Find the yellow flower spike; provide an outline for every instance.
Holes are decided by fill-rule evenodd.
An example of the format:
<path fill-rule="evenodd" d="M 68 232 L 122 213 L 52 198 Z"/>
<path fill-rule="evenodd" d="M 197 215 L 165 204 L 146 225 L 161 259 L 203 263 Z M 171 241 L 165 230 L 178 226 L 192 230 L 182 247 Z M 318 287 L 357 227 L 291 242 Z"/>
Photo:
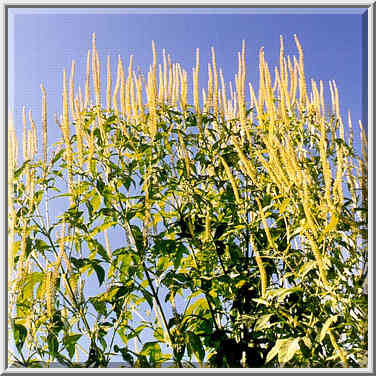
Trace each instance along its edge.
<path fill-rule="evenodd" d="M 257 197 L 256 200 L 261 218 L 264 228 L 269 244 L 271 247 L 271 248 L 275 249 L 276 248 L 273 240 L 271 236 L 265 215 L 259 199 Z"/>
<path fill-rule="evenodd" d="M 110 56 L 107 56 L 107 82 L 106 97 L 107 111 L 110 111 L 111 109 L 111 86 L 112 84 L 111 71 Z"/>
<path fill-rule="evenodd" d="M 165 102 L 164 101 L 163 92 L 164 94 L 163 88 L 163 84 L 162 67 L 160 63 L 159 66 L 159 79 L 158 96 L 158 101 L 161 103 Z"/>
<path fill-rule="evenodd" d="M 69 83 L 69 99 L 70 111 L 72 115 L 72 118 L 76 120 L 77 116 L 75 109 L 74 102 L 74 82 L 75 66 L 75 62 L 73 59 L 71 66 L 71 71 Z"/>
<path fill-rule="evenodd" d="M 285 70 L 284 59 L 284 43 L 282 35 L 280 35 L 280 64 L 281 80 L 283 80 L 283 78 L 285 75 L 284 68 Z"/>
<path fill-rule="evenodd" d="M 173 108 L 177 108 L 177 106 L 179 95 L 179 93 L 180 79 L 182 82 L 181 86 L 183 95 L 184 97 L 185 87 L 185 72 L 179 72 L 178 65 L 179 64 L 174 64 L 173 69 L 173 84 L 172 97 L 171 104 Z M 184 102 L 184 98 L 183 96 L 183 100 Z"/>
<path fill-rule="evenodd" d="M 326 270 L 323 262 L 321 254 L 318 248 L 316 243 L 310 234 L 309 234 L 306 230 L 305 235 L 309 242 L 311 246 L 312 251 L 316 260 L 318 266 L 320 278 L 323 284 L 326 288 L 330 288 L 327 278 Z"/>
<path fill-rule="evenodd" d="M 213 108 L 214 114 L 217 114 L 218 110 L 218 77 L 216 64 L 214 47 L 211 48 L 212 55 L 213 75 L 214 80 L 213 95 Z"/>
<path fill-rule="evenodd" d="M 331 342 L 335 350 L 337 351 L 340 358 L 346 368 L 350 367 L 348 365 L 348 364 L 345 351 L 342 350 L 337 343 L 335 337 L 334 337 L 332 329 L 329 329 L 328 332 L 330 339 Z"/>
<path fill-rule="evenodd" d="M 126 111 L 125 96 L 125 83 L 124 68 L 121 59 L 119 60 L 120 66 L 120 106 L 121 110 L 120 111 L 123 118 L 124 120 L 125 118 Z"/>
<path fill-rule="evenodd" d="M 208 63 L 208 91 L 207 96 L 208 112 L 212 106 L 213 102 L 213 82 L 212 71 L 210 63 Z"/>
<path fill-rule="evenodd" d="M 23 128 L 23 158 L 25 162 L 28 158 L 27 143 L 27 132 L 26 123 L 26 109 L 24 105 L 22 109 Z"/>
<path fill-rule="evenodd" d="M 194 71 L 193 72 L 193 87 L 194 103 L 195 109 L 197 113 L 200 113 L 199 96 L 198 82 L 199 72 L 199 50 L 197 47 L 196 52 L 196 66 Z"/>
<path fill-rule="evenodd" d="M 45 294 L 47 309 L 47 314 L 48 318 L 51 318 L 53 314 L 54 310 L 55 290 L 55 282 L 53 279 L 53 273 L 52 271 L 48 271 L 46 275 L 45 282 Z"/>
<path fill-rule="evenodd" d="M 298 73 L 299 69 L 298 62 L 295 56 L 293 58 L 294 65 L 291 85 L 292 83 L 291 92 L 291 98 L 292 104 L 297 104 L 297 97 L 298 79 Z"/>
<path fill-rule="evenodd" d="M 281 187 L 282 190 L 285 189 L 290 186 L 291 183 L 285 173 L 281 165 L 280 159 L 277 152 L 277 141 L 278 141 L 270 132 L 269 137 L 265 137 L 264 141 L 267 147 L 267 150 L 269 154 L 269 165 L 276 175 L 279 181 L 280 181 L 284 184 Z"/>
<path fill-rule="evenodd" d="M 110 262 L 112 262 L 112 257 L 110 245 L 108 234 L 108 230 L 106 228 L 104 231 L 105 244 L 105 248 L 107 253 L 108 259 L 109 257 Z"/>
<path fill-rule="evenodd" d="M 332 180 L 331 171 L 328 160 L 327 161 L 326 140 L 326 132 L 325 123 L 324 119 L 321 119 L 320 124 L 320 143 L 319 147 L 320 151 L 320 159 L 322 164 L 324 181 L 325 183 L 325 197 L 327 202 L 330 207 L 331 205 L 331 182 Z"/>
<path fill-rule="evenodd" d="M 21 237 L 20 250 L 20 254 L 18 262 L 18 272 L 17 276 L 20 281 L 23 277 L 24 279 L 25 270 L 26 262 L 25 264 L 26 250 L 26 241 L 27 239 L 26 224 L 25 224 L 22 230 Z"/>
<path fill-rule="evenodd" d="M 244 94 L 245 80 L 246 75 L 245 70 L 245 43 L 243 40 L 242 47 L 242 54 L 238 53 L 238 73 L 237 77 L 235 81 L 236 86 L 239 109 L 240 126 L 250 145 L 252 142 L 249 131 L 247 127 L 246 115 L 245 98 Z M 244 142 L 244 138 L 242 141 Z"/>
<path fill-rule="evenodd" d="M 138 120 L 142 122 L 143 121 L 145 116 L 144 113 L 144 108 L 142 100 L 142 77 L 140 76 L 136 77 L 135 75 L 136 90 L 137 94 L 137 100 L 138 116 Z"/>
<path fill-rule="evenodd" d="M 171 104 L 172 93 L 173 87 L 173 72 L 171 60 L 170 56 L 169 54 L 167 58 L 168 64 L 168 84 L 167 93 L 167 97 L 166 101 Z"/>
<path fill-rule="evenodd" d="M 368 163 L 368 143 L 367 136 L 366 134 L 361 120 L 358 121 L 358 122 L 361 133 L 361 139 L 362 145 L 361 147 L 363 160 L 367 165 Z"/>
<path fill-rule="evenodd" d="M 265 298 L 267 286 L 267 274 L 261 257 L 254 241 L 253 235 L 251 233 L 250 237 L 250 241 L 255 257 L 256 263 L 259 269 L 260 274 L 261 288 L 261 294 L 262 298 Z"/>
<path fill-rule="evenodd" d="M 46 91 L 43 85 L 41 83 L 40 87 L 42 92 L 42 139 L 43 159 L 45 166 L 47 162 L 47 106 Z"/>
<path fill-rule="evenodd" d="M 235 180 L 230 169 L 228 165 L 225 161 L 220 155 L 219 158 L 221 162 L 224 167 L 226 174 L 230 182 L 234 193 L 235 199 L 237 204 L 240 204 L 241 202 L 238 190 L 236 184 Z"/>
<path fill-rule="evenodd" d="M 86 67 L 86 71 L 85 90 L 85 107 L 87 108 L 89 107 L 91 103 L 90 96 L 90 51 L 89 49 L 87 56 Z"/>
<path fill-rule="evenodd" d="M 77 150 L 78 154 L 79 164 L 82 168 L 84 162 L 83 149 L 82 134 L 82 130 L 81 115 L 78 115 L 78 117 L 76 120 L 75 125 L 77 140 Z M 79 107 L 78 98 L 76 98 L 75 104 L 77 111 L 75 112 L 79 114 Z"/>
<path fill-rule="evenodd" d="M 186 111 L 187 101 L 187 72 L 182 70 L 179 64 L 179 75 L 181 83 L 180 102 L 182 111 L 184 112 Z M 177 82 L 179 82 L 178 79 Z"/>
<path fill-rule="evenodd" d="M 94 129 L 92 128 L 89 135 L 88 144 L 88 170 L 92 171 L 91 170 L 91 164 L 93 157 L 95 148 L 94 135 Z"/>
<path fill-rule="evenodd" d="M 305 79 L 304 70 L 304 60 L 303 51 L 299 41 L 296 35 L 297 34 L 294 34 L 294 38 L 298 49 L 299 55 L 299 80 L 300 98 L 300 102 L 303 106 L 306 104 L 307 98 L 307 92 Z"/>
<path fill-rule="evenodd" d="M 305 213 L 308 225 L 313 234 L 314 234 L 315 238 L 317 238 L 317 229 L 313 219 L 310 207 L 310 197 L 308 189 L 307 179 L 305 177 L 303 180 L 303 193 L 300 193 L 303 204 L 304 213 Z"/>
<path fill-rule="evenodd" d="M 135 91 L 135 74 L 133 70 L 132 74 L 132 78 L 130 80 L 130 96 L 131 100 L 132 116 L 132 120 L 137 121 L 137 109 Z"/>
<path fill-rule="evenodd" d="M 59 253 L 55 263 L 54 266 L 51 283 L 54 285 L 58 277 L 59 272 L 59 268 L 61 264 L 61 260 L 64 259 L 62 258 L 67 259 L 67 256 L 65 252 L 65 221 L 63 221 L 61 225 L 61 232 L 59 242 Z"/>
<path fill-rule="evenodd" d="M 251 162 L 252 161 L 249 161 L 242 151 L 239 145 L 234 140 L 233 142 L 236 149 L 238 153 L 238 155 L 248 175 L 251 179 L 254 184 L 256 184 L 257 181 L 256 176 L 256 172 L 254 167 Z"/>
<path fill-rule="evenodd" d="M 259 54 L 259 71 L 260 75 L 259 84 L 259 91 L 258 100 L 259 114 L 261 115 L 264 111 L 264 106 L 265 90 L 265 86 L 264 65 L 265 65 L 264 58 L 264 47 L 261 47 Z"/>
<path fill-rule="evenodd" d="M 133 72 L 133 55 L 130 55 L 128 70 L 128 76 L 126 81 L 125 90 L 125 108 L 127 116 L 130 121 L 131 117 L 131 94 L 130 89 Z"/>
<path fill-rule="evenodd" d="M 30 157 L 33 160 L 37 152 L 37 135 L 36 126 L 34 121 L 32 117 L 32 111 L 30 108 L 29 113 L 29 121 L 31 125 L 32 130 L 30 134 L 29 146 L 30 145 L 31 146 L 31 150 Z"/>
<path fill-rule="evenodd" d="M 162 50 L 163 62 L 163 98 L 163 102 L 167 102 L 168 95 L 167 78 L 167 64 L 166 53 L 165 49 Z"/>
<path fill-rule="evenodd" d="M 208 106 L 206 93 L 204 88 L 202 89 L 202 93 L 203 103 L 204 111 L 207 111 L 208 110 Z"/>
<path fill-rule="evenodd" d="M 275 184 L 279 187 L 283 187 L 283 185 L 278 177 L 278 175 L 274 169 L 272 167 L 270 163 L 265 160 L 259 151 L 256 151 L 256 154 L 261 163 L 264 168 L 269 174 Z"/>
<path fill-rule="evenodd" d="M 118 57 L 117 80 L 116 78 L 116 80 L 115 87 L 113 93 L 112 101 L 114 109 L 115 115 L 118 116 L 119 114 L 119 112 L 117 102 L 118 91 L 119 91 L 121 79 L 121 74 L 122 64 L 120 54 Z"/>
<path fill-rule="evenodd" d="M 205 217 L 205 230 L 204 241 L 206 242 L 210 240 L 210 233 L 211 231 L 210 226 L 211 222 L 210 213 L 208 210 Z"/>
<path fill-rule="evenodd" d="M 226 85 L 224 81 L 223 74 L 222 70 L 220 69 L 221 90 L 221 95 L 222 95 L 221 99 L 222 103 L 222 109 L 223 107 L 222 113 L 223 119 L 229 119 L 228 103 L 226 89 Z"/>
<path fill-rule="evenodd" d="M 249 88 L 251 100 L 252 103 L 255 107 L 257 114 L 259 111 L 258 102 L 253 88 L 250 82 L 249 84 Z"/>
<path fill-rule="evenodd" d="M 66 147 L 66 159 L 68 163 L 68 167 L 70 168 L 71 162 L 71 154 L 70 137 L 69 120 L 68 99 L 66 72 L 64 68 L 63 75 L 63 120 L 62 129 L 64 138 L 64 142 Z"/>

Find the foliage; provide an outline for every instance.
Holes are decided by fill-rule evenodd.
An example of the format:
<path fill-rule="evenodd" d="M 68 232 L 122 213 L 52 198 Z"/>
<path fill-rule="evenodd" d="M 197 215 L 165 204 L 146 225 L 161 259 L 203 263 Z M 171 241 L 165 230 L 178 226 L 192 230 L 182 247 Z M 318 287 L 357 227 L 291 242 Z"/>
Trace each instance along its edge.
<path fill-rule="evenodd" d="M 360 158 L 354 149 L 351 130 L 346 138 L 338 104 L 338 93 L 333 81 L 330 85 L 334 113 L 325 114 L 322 83 L 319 90 L 313 81 L 310 100 L 306 91 L 301 48 L 297 41 L 300 56 L 293 66 L 281 51 L 281 64 L 273 90 L 268 67 L 260 51 L 260 91 L 257 99 L 251 86 L 251 105 L 245 103 L 244 94 L 245 71 L 244 50 L 239 55 L 239 72 L 236 78 L 237 91 L 227 100 L 224 83 L 219 91 L 214 53 L 208 90 L 201 110 L 197 90 L 198 64 L 194 73 L 194 107 L 187 104 L 187 76 L 179 65 L 165 65 L 157 88 L 155 54 L 146 85 L 148 104 L 142 105 L 141 78 L 134 73 L 131 62 L 127 81 L 120 59 L 117 81 L 111 103 L 111 91 L 107 91 L 107 107 L 100 105 L 99 61 L 93 38 L 92 64 L 95 105 L 91 104 L 87 75 L 85 104 L 80 96 L 74 97 L 72 72 L 69 95 L 64 74 L 62 137 L 49 157 L 37 158 L 35 126 L 30 115 L 32 130 L 24 133 L 24 162 L 17 164 L 17 142 L 12 124 L 9 135 L 10 164 L 9 173 L 9 307 L 10 339 L 15 345 L 9 356 L 15 366 L 36 367 L 56 361 L 67 367 L 78 367 L 77 354 L 86 354 L 85 367 L 107 367 L 111 360 L 120 358 L 132 367 L 159 367 L 170 361 L 175 367 L 189 367 L 197 363 L 214 367 L 360 367 L 367 363 L 367 296 L 363 288 L 367 273 L 367 178 L 366 151 Z M 87 288 L 94 276 L 98 281 L 97 295 L 87 296 Z M 46 114 L 43 119 L 43 149 L 47 146 Z M 121 110 L 116 106 L 119 87 Z M 59 214 L 51 216 L 51 207 Z"/>

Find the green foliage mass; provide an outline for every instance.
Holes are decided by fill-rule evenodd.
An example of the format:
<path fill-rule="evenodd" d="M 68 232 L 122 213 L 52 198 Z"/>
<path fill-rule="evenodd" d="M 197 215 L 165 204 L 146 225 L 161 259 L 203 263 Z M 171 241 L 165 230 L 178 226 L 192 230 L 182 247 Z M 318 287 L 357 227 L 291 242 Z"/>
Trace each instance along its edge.
<path fill-rule="evenodd" d="M 19 262 L 23 231 L 26 225 L 26 259 L 33 261 L 33 267 L 23 273 L 13 290 L 14 305 L 11 311 L 11 333 L 16 349 L 11 358 L 15 365 L 29 367 L 56 361 L 68 367 L 78 367 L 75 354 L 87 343 L 85 367 L 106 367 L 114 356 L 120 356 L 128 365 L 136 367 L 159 367 L 166 362 L 178 367 L 188 367 L 194 364 L 216 367 L 344 367 L 343 355 L 349 367 L 362 367 L 367 355 L 367 296 L 362 288 L 366 273 L 367 254 L 366 239 L 366 203 L 357 195 L 348 197 L 346 188 L 344 203 L 327 226 L 317 223 L 320 237 L 317 242 L 326 270 L 330 290 L 321 281 L 316 259 L 304 235 L 307 227 L 306 216 L 299 194 L 293 187 L 287 192 L 281 191 L 257 158 L 258 152 L 268 158 L 263 140 L 263 127 L 249 127 L 253 144 L 243 143 L 242 152 L 253 164 L 258 179 L 256 183 L 246 174 L 231 139 L 240 135 L 232 123 L 208 113 L 180 112 L 165 105 L 157 109 L 157 133 L 153 141 L 145 130 L 145 124 L 131 124 L 112 113 L 93 108 L 84 114 L 83 129 L 88 138 L 93 130 L 95 149 L 91 162 L 81 167 L 76 152 L 77 135 L 72 136 L 73 163 L 69 168 L 65 157 L 65 144 L 61 142 L 49 164 L 26 162 L 16 170 L 14 180 L 14 205 L 17 215 L 13 250 L 15 271 Z M 310 188 L 310 207 L 316 219 L 325 186 L 319 154 L 319 141 L 304 128 L 300 132 L 293 116 L 290 120 L 295 143 L 302 139 L 308 153 L 301 162 L 315 179 Z M 63 222 L 68 225 L 63 246 L 68 259 L 61 259 L 54 288 L 52 314 L 48 313 L 46 302 L 46 267 L 58 258 L 60 229 Z M 32 207 L 23 180 L 27 166 L 36 184 Z M 96 296 L 86 296 L 83 289 L 91 274 L 96 276 L 100 287 Z M 61 214 L 50 220 L 39 216 L 46 202 L 61 208 Z M 262 294 L 260 268 L 256 261 L 255 252 L 259 254 L 266 273 L 266 294 Z M 220 157 L 225 160 L 233 175 L 238 200 Z M 268 238 L 257 201 L 259 199 L 272 241 Z M 111 249 L 107 251 L 103 236 L 104 230 L 110 234 Z M 64 191 L 68 172 L 73 180 L 71 188 Z M 104 134 L 94 124 L 100 120 L 103 125 Z M 337 143 L 335 139 L 328 142 L 328 150 Z M 89 146 L 84 151 L 84 161 L 88 160 Z M 332 164 L 337 163 L 332 150 Z"/>

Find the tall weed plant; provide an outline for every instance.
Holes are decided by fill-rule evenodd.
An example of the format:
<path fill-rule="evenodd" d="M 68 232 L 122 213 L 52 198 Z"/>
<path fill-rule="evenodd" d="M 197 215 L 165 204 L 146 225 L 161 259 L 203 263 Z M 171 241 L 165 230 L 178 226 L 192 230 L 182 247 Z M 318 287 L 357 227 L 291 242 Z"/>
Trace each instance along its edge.
<path fill-rule="evenodd" d="M 342 119 L 336 82 L 329 81 L 329 106 L 324 95 L 324 82 L 306 81 L 302 47 L 295 36 L 298 56 L 285 56 L 282 37 L 279 66 L 271 71 L 260 49 L 258 90 L 246 81 L 245 44 L 239 53 L 235 86 L 225 84 L 221 70 L 217 67 L 214 49 L 208 67 L 208 82 L 205 88 L 199 87 L 200 54 L 197 49 L 196 65 L 190 74 L 163 52 L 160 64 L 153 42 L 153 61 L 145 76 L 135 70 L 132 55 L 127 67 L 119 56 L 116 72 L 111 72 L 110 56 L 106 59 L 107 77 L 100 77 L 101 65 L 94 34 L 88 55 L 84 88 L 77 88 L 74 61 L 69 75 L 64 71 L 63 107 L 56 121 L 61 130 L 61 140 L 49 147 L 48 134 L 53 124 L 47 124 L 48 95 L 42 84 L 42 123 L 35 124 L 31 111 L 23 110 L 23 138 L 18 140 L 11 116 L 8 128 L 8 221 L 9 326 L 9 363 L 19 367 L 49 367 L 56 363 L 68 367 L 107 367 L 117 358 L 130 367 L 160 367 L 169 364 L 175 367 L 366 367 L 368 343 L 367 240 L 367 137 L 359 121 L 363 150 L 355 150 L 351 117 Z M 88 285 L 98 282 L 97 293 L 89 297 Z M 51 208 L 61 208 L 59 215 L 51 215 Z"/>

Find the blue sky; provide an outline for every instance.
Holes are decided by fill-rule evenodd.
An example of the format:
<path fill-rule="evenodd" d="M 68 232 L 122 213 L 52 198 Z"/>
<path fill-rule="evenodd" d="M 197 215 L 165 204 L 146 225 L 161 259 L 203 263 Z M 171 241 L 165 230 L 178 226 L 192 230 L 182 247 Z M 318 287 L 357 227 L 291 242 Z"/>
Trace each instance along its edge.
<path fill-rule="evenodd" d="M 340 103 L 345 120 L 347 111 L 351 110 L 354 125 L 361 118 L 365 125 L 367 114 L 362 112 L 364 85 L 367 57 L 363 52 L 366 42 L 365 8 L 331 9 L 251 9 L 91 9 L 36 9 L 10 8 L 9 13 L 8 53 L 9 73 L 9 108 L 15 115 L 16 129 L 22 129 L 21 114 L 23 104 L 32 109 L 37 126 L 41 127 L 41 82 L 46 87 L 48 107 L 48 126 L 50 142 L 56 141 L 61 134 L 53 118 L 54 112 L 61 113 L 62 73 L 65 67 L 69 72 L 72 59 L 76 60 L 76 76 L 81 78 L 75 83 L 85 87 L 83 81 L 87 51 L 91 48 L 91 35 L 94 31 L 97 36 L 97 46 L 103 70 L 107 54 L 111 56 L 112 72 L 116 72 L 115 68 L 118 54 L 127 63 L 131 53 L 135 58 L 135 67 L 139 66 L 145 74 L 152 59 L 151 42 L 155 41 L 159 59 L 162 55 L 162 47 L 171 55 L 173 62 L 179 62 L 188 73 L 188 81 L 192 82 L 192 69 L 195 65 L 195 49 L 200 47 L 200 86 L 207 86 L 207 63 L 211 60 L 210 49 L 215 48 L 217 66 L 222 68 L 226 83 L 231 80 L 234 85 L 234 75 L 237 71 L 237 53 L 241 48 L 242 39 L 246 41 L 247 80 L 257 87 L 258 77 L 258 54 L 261 47 L 265 47 L 265 56 L 271 68 L 279 63 L 279 36 L 284 36 L 286 55 L 298 55 L 293 37 L 296 33 L 304 50 L 306 79 L 324 80 L 326 99 L 330 98 L 328 80 L 335 80 L 340 94 Z"/>

